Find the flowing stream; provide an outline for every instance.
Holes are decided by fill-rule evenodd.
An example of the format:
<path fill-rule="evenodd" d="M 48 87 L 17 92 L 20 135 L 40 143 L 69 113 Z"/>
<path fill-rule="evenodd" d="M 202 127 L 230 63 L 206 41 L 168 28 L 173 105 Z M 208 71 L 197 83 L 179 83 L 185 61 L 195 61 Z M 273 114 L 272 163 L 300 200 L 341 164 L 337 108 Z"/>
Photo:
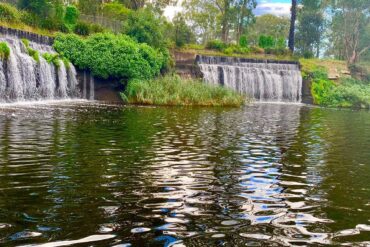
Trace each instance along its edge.
<path fill-rule="evenodd" d="M 290 102 L 297 103 L 301 102 L 302 88 L 302 78 L 298 64 L 290 62 L 280 63 L 269 61 L 262 61 L 236 58 L 214 57 L 198 56 L 198 64 L 203 75 L 204 79 L 207 83 L 219 85 L 220 84 L 232 89 L 258 101 L 267 102 Z"/>
<path fill-rule="evenodd" d="M 63 61 L 59 60 L 58 66 L 47 62 L 42 55 L 43 53 L 55 54 L 55 51 L 48 45 L 30 42 L 30 47 L 39 53 L 39 62 L 27 54 L 27 48 L 19 38 L 8 35 L 1 35 L 0 42 L 6 42 L 10 48 L 10 56 L 6 59 L 0 59 L 0 103 L 9 102 L 33 101 L 59 99 L 76 98 L 80 98 L 80 93 L 78 87 L 78 83 L 74 66 L 70 62 L 67 66 Z"/>

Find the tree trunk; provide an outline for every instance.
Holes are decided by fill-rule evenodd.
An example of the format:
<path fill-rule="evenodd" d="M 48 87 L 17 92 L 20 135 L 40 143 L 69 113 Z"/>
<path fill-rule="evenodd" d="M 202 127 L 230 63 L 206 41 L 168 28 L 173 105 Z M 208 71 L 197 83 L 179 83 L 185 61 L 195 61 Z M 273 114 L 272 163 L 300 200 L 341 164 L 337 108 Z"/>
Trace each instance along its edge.
<path fill-rule="evenodd" d="M 289 37 L 289 41 L 288 46 L 291 51 L 294 52 L 295 34 L 295 26 L 296 18 L 297 4 L 297 0 L 292 0 L 291 15 L 290 26 Z"/>
<path fill-rule="evenodd" d="M 224 0 L 224 6 L 222 22 L 222 41 L 225 43 L 227 43 L 228 39 L 229 27 L 229 13 L 230 5 L 229 0 Z"/>

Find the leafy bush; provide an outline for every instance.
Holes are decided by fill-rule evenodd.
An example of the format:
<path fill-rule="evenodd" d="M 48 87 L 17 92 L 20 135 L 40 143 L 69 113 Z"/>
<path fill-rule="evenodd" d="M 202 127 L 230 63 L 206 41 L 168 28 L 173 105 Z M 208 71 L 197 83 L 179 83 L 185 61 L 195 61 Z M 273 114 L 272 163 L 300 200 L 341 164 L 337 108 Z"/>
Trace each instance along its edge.
<path fill-rule="evenodd" d="M 88 23 L 84 22 L 81 22 L 81 21 L 77 23 L 74 28 L 74 33 L 80 35 L 84 36 L 88 36 L 90 33 L 90 25 Z"/>
<path fill-rule="evenodd" d="M 133 38 L 140 43 L 145 43 L 153 47 L 158 48 L 165 47 L 167 39 L 164 37 L 162 27 L 164 26 L 161 19 L 156 17 L 152 11 L 148 9 L 140 9 L 142 10 L 134 11 L 130 12 L 127 19 L 124 23 L 123 28 L 123 32 L 127 35 Z"/>
<path fill-rule="evenodd" d="M 246 35 L 242 35 L 239 40 L 239 43 L 240 47 L 247 48 L 248 46 L 248 40 Z"/>
<path fill-rule="evenodd" d="M 219 40 L 212 40 L 207 42 L 206 47 L 208 49 L 212 49 L 216 50 L 221 51 L 227 48 L 227 44 L 226 44 Z"/>
<path fill-rule="evenodd" d="M 118 20 L 122 20 L 122 21 L 127 19 L 129 14 L 131 13 L 131 10 L 127 8 L 122 4 L 117 2 L 113 2 L 111 3 L 107 3 L 103 4 L 102 8 L 102 12 L 105 17 L 108 17 L 113 18 Z"/>
<path fill-rule="evenodd" d="M 68 25 L 74 25 L 76 24 L 80 14 L 78 9 L 73 5 L 68 5 L 70 6 L 67 6 L 65 11 L 64 22 Z"/>
<path fill-rule="evenodd" d="M 314 103 L 320 105 L 326 105 L 327 98 L 329 97 L 331 90 L 333 90 L 335 86 L 335 85 L 332 81 L 325 79 L 319 78 L 315 78 L 312 82 L 311 88 L 311 92 L 314 99 Z"/>
<path fill-rule="evenodd" d="M 44 53 L 43 55 L 42 53 L 43 58 L 49 63 L 53 63 L 57 68 L 60 67 L 60 59 L 59 54 Z"/>
<path fill-rule="evenodd" d="M 178 76 L 164 76 L 166 77 L 161 77 L 151 80 L 139 80 L 137 79 L 129 81 L 125 91 L 122 95 L 122 98 L 129 103 L 140 104 L 169 105 L 188 105 L 211 106 L 240 106 L 246 101 L 245 97 L 231 90 L 218 86 L 208 85 L 202 82 L 189 79 L 183 79 Z"/>
<path fill-rule="evenodd" d="M 259 44 L 258 42 L 259 47 L 266 49 L 267 48 L 273 48 L 275 45 L 275 41 L 273 37 L 272 36 L 268 36 L 262 35 L 259 37 Z"/>
<path fill-rule="evenodd" d="M 65 35 L 61 34 L 57 35 L 54 44 L 54 48 L 63 56 L 67 58 L 78 67 L 82 69 L 90 69 L 94 75 L 103 78 L 107 78 L 132 79 L 136 78 L 147 79 L 159 74 L 160 70 L 165 66 L 167 58 L 165 54 L 156 50 L 145 44 L 139 44 L 126 35 L 117 35 L 106 33 L 100 33 L 89 36 L 87 39 L 83 39 L 73 34 L 69 34 Z"/>
<path fill-rule="evenodd" d="M 326 96 L 326 97 L 322 103 L 323 105 L 337 107 L 345 107 L 362 108 L 366 108 L 370 109 L 370 85 L 364 85 L 361 81 L 357 81 L 352 79 L 347 79 L 342 81 L 339 85 L 333 88 Z"/>
<path fill-rule="evenodd" d="M 0 42 L 0 59 L 7 59 L 9 57 L 10 53 L 10 49 L 7 43 L 5 42 Z"/>
<path fill-rule="evenodd" d="M 21 16 L 20 12 L 14 7 L 12 5 L 4 3 L 0 3 L 0 19 L 1 21 L 12 22 L 17 22 L 20 20 Z"/>

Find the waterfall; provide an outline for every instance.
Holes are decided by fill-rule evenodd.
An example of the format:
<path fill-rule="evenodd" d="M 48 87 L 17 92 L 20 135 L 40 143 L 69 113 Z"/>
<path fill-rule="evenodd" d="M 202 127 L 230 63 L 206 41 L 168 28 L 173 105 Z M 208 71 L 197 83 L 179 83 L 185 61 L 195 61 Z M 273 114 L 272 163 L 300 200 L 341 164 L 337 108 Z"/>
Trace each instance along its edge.
<path fill-rule="evenodd" d="M 10 47 L 10 53 L 8 58 L 0 59 L 0 102 L 8 102 L 29 101 L 51 99 L 61 99 L 76 98 L 80 97 L 76 75 L 76 70 L 72 64 L 66 64 L 60 60 L 57 67 L 52 63 L 48 63 L 41 55 L 47 53 L 56 54 L 51 46 L 47 44 L 40 44 L 30 41 L 30 47 L 39 52 L 39 62 L 29 55 L 26 47 L 20 39 L 14 36 L 8 35 L 0 35 L 0 42 L 4 42 Z"/>
<path fill-rule="evenodd" d="M 265 60 L 246 59 L 238 58 L 218 57 L 198 56 L 197 61 L 206 83 L 225 86 L 256 100 L 261 101 L 284 102 L 301 102 L 302 79 L 298 63 L 292 62 L 280 62 Z"/>

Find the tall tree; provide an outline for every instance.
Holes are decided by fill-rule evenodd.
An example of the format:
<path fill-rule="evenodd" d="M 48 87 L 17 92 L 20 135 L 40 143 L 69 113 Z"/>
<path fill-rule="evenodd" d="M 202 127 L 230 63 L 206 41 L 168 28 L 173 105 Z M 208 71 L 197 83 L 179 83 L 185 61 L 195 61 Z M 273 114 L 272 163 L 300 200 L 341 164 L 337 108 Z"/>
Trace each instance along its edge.
<path fill-rule="evenodd" d="M 303 6 L 298 12 L 298 22 L 296 36 L 296 48 L 302 55 L 309 56 L 313 56 L 316 52 L 316 57 L 319 57 L 320 50 L 320 46 L 323 34 L 325 21 L 324 18 L 324 9 L 322 4 L 322 0 L 302 0 L 301 2 Z"/>
<path fill-rule="evenodd" d="M 260 35 L 270 36 L 274 37 L 276 40 L 280 38 L 286 39 L 289 34 L 289 18 L 285 17 L 281 17 L 270 14 L 266 14 L 261 16 L 258 16 L 253 24 L 249 26 L 248 31 L 247 29 L 248 35 L 248 40 L 254 45 L 258 45 Z"/>
<path fill-rule="evenodd" d="M 257 4 L 256 0 L 236 0 L 235 3 L 235 7 L 234 7 L 236 14 L 235 13 L 236 19 L 236 28 L 235 26 L 236 32 L 236 38 L 237 42 L 240 38 L 242 34 L 243 35 L 247 26 L 251 24 L 254 19 L 253 8 L 254 10 Z"/>
<path fill-rule="evenodd" d="M 370 14 L 370 0 L 358 0 L 354 1 L 344 0 L 334 0 L 331 8 L 333 12 L 333 16 L 331 26 L 331 42 L 333 46 L 332 49 L 333 54 L 338 58 L 343 58 L 350 64 L 357 62 L 370 48 L 369 36 Z"/>
<path fill-rule="evenodd" d="M 236 34 L 235 39 L 242 34 L 253 15 L 252 11 L 256 5 L 256 0 L 186 0 L 183 4 L 189 17 L 189 21 L 204 27 L 205 26 L 210 26 L 213 30 L 225 43 L 229 41 L 231 31 Z M 221 29 L 214 30 L 215 24 L 221 27 Z M 204 25 L 206 21 L 211 21 L 210 25 Z"/>
<path fill-rule="evenodd" d="M 292 0 L 291 15 L 290 25 L 289 38 L 288 46 L 291 51 L 294 52 L 295 38 L 295 24 L 296 20 L 297 6 L 297 0 Z"/>

